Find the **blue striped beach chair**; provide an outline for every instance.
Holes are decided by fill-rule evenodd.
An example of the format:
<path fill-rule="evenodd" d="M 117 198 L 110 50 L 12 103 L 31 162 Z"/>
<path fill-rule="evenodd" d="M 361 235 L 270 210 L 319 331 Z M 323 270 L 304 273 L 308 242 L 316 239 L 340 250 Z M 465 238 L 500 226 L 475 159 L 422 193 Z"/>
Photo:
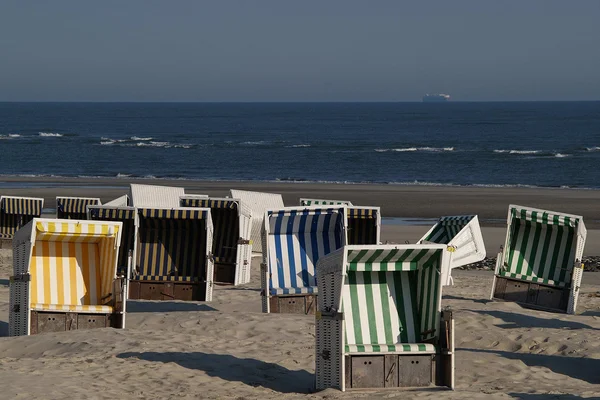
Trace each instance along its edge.
<path fill-rule="evenodd" d="M 575 314 L 583 271 L 582 259 L 587 233 L 582 217 L 574 215 L 514 205 L 509 205 L 506 241 L 497 258 L 491 298 L 506 301 L 512 301 L 531 308 Z"/>
<path fill-rule="evenodd" d="M 316 389 L 336 388 L 342 390 L 355 389 L 413 387 L 436 385 L 454 388 L 454 324 L 452 313 L 441 309 L 442 289 L 442 278 L 450 267 L 447 246 L 434 244 L 415 245 L 349 245 L 319 259 L 317 269 L 319 311 L 316 316 Z"/>
<path fill-rule="evenodd" d="M 462 215 L 460 216 L 443 216 L 438 221 L 417 243 L 421 244 L 428 243 L 446 244 L 452 248 L 452 252 L 450 256 L 450 270 L 483 260 L 486 256 L 486 252 L 482 234 L 477 215 Z M 448 279 L 443 285 L 453 285 L 453 280 L 450 272 Z"/>
<path fill-rule="evenodd" d="M 224 283 L 236 285 L 244 284 L 250 282 L 250 271 L 252 250 L 252 242 L 250 238 L 252 223 L 251 212 L 239 199 L 223 198 L 211 198 L 185 195 L 181 199 L 181 207 L 191 207 L 210 208 L 214 228 L 212 252 L 214 257 L 214 282 L 219 283 Z"/>
<path fill-rule="evenodd" d="M 85 220 L 87 217 L 87 207 L 93 205 L 102 205 L 99 198 L 68 197 L 57 196 L 56 199 L 56 215 L 57 219 L 66 219 Z"/>
<path fill-rule="evenodd" d="M 129 279 L 131 276 L 131 267 L 129 261 L 129 253 L 131 252 L 134 261 L 135 255 L 136 209 L 132 207 L 122 206 L 110 206 L 106 205 L 88 206 L 88 220 L 105 221 L 118 221 L 122 223 L 121 239 L 119 248 L 119 252 L 117 265 L 121 274 Z"/>
<path fill-rule="evenodd" d="M 9 335 L 15 336 L 80 329 L 101 328 L 106 327 L 125 328 L 126 300 L 123 295 L 126 280 L 117 275 L 117 261 L 122 223 L 118 222 L 98 221 L 75 221 L 54 219 L 36 218 L 15 233 L 13 241 L 13 256 L 14 274 L 10 279 Z"/>
<path fill-rule="evenodd" d="M 129 288 L 129 299 L 164 300 L 211 301 L 213 286 L 213 257 L 211 251 L 212 247 L 213 227 L 210 209 L 178 207 L 171 209 L 141 208 L 137 210 L 136 245 L 135 266 Z"/>
<path fill-rule="evenodd" d="M 350 206 L 354 205 L 349 201 L 339 200 L 312 199 L 306 198 L 301 198 L 300 201 L 300 206 L 316 206 L 339 205 L 343 205 Z"/>
<path fill-rule="evenodd" d="M 17 230 L 31 221 L 32 219 L 41 215 L 44 201 L 42 198 L 36 198 L 9 196 L 0 196 L 0 239 L 12 239 Z"/>
<path fill-rule="evenodd" d="M 263 233 L 263 262 L 261 266 L 261 281 L 263 300 L 263 312 L 311 314 L 315 312 L 317 291 L 315 267 L 319 258 L 345 245 L 347 241 L 346 234 L 346 207 L 322 208 L 291 207 L 278 210 L 266 211 Z"/>

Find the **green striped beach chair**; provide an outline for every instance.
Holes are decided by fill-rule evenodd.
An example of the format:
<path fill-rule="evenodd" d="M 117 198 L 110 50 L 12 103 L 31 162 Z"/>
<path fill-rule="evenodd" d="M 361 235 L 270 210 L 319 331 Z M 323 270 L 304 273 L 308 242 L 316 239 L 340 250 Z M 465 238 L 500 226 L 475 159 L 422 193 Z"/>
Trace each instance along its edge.
<path fill-rule="evenodd" d="M 575 314 L 583 270 L 582 258 L 587 232 L 583 221 L 583 217 L 579 216 L 515 205 L 509 205 L 506 241 L 497 258 L 491 298 L 500 300 L 517 302 L 524 306 L 551 311 L 565 312 L 571 314 Z"/>
<path fill-rule="evenodd" d="M 135 265 L 129 287 L 129 299 L 161 300 L 211 301 L 213 286 L 213 262 L 212 247 L 213 227 L 210 208 L 195 208 L 180 207 L 167 209 L 153 208 L 137 208 L 135 250 Z"/>
<path fill-rule="evenodd" d="M 0 239 L 12 239 L 15 233 L 22 227 L 29 223 L 32 219 L 41 215 L 44 201 L 42 198 L 35 198 L 11 196 L 0 196 Z"/>
<path fill-rule="evenodd" d="M 417 243 L 421 244 L 432 243 L 449 245 L 452 249 L 450 256 L 450 271 L 455 268 L 481 261 L 486 257 L 486 252 L 482 234 L 477 215 L 463 215 L 459 216 L 443 216 L 438 221 Z M 444 285 L 453 285 L 453 280 L 450 272 L 448 276 L 448 281 L 444 282 Z"/>
<path fill-rule="evenodd" d="M 181 207 L 193 207 L 210 208 L 214 228 L 212 252 L 214 256 L 214 282 L 238 285 L 248 283 L 250 279 L 250 268 L 252 252 L 252 243 L 250 236 L 252 226 L 251 211 L 239 199 L 223 198 L 211 198 L 185 195 L 180 198 Z"/>
<path fill-rule="evenodd" d="M 87 207 L 93 205 L 101 205 L 101 200 L 98 198 L 69 197 L 56 196 L 56 212 L 57 219 L 67 219 L 86 220 L 87 216 Z"/>
<path fill-rule="evenodd" d="M 261 266 L 262 306 L 265 313 L 286 313 L 315 314 L 317 290 L 315 267 L 319 259 L 329 253 L 347 244 L 346 229 L 345 207 L 336 206 L 331 208 L 293 207 L 267 211 L 264 218 L 263 239 L 263 262 Z"/>
<path fill-rule="evenodd" d="M 340 205 L 345 205 L 349 206 L 353 205 L 350 201 L 336 200 L 315 199 L 301 198 L 300 201 L 300 206 L 307 206 Z"/>
<path fill-rule="evenodd" d="M 451 311 L 441 311 L 443 276 L 447 275 L 450 267 L 447 246 L 435 244 L 408 245 L 349 245 L 319 259 L 317 270 L 319 312 L 316 316 L 316 389 L 321 390 L 328 388 L 350 389 L 414 387 L 436 385 L 454 388 L 454 324 Z"/>

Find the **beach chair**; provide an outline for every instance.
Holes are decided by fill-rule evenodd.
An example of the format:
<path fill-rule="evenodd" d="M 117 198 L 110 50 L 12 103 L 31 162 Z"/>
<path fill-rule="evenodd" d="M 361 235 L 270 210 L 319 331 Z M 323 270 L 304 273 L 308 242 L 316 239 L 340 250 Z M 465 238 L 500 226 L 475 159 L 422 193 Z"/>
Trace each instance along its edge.
<path fill-rule="evenodd" d="M 582 257 L 587 233 L 582 217 L 574 215 L 514 205 L 509 205 L 506 241 L 498 256 L 492 288 L 491 299 L 516 302 L 527 307 L 551 311 L 575 314 L 583 271 Z"/>
<path fill-rule="evenodd" d="M 108 206 L 117 207 L 123 207 L 130 206 L 131 204 L 130 198 L 128 195 L 124 195 L 115 199 L 104 204 L 104 205 Z"/>
<path fill-rule="evenodd" d="M 35 218 L 16 233 L 13 240 L 14 275 L 10 279 L 9 336 L 15 336 L 82 329 L 109 327 L 125 328 L 126 302 L 122 295 L 126 289 L 126 279 L 117 275 L 117 261 L 122 223 L 117 222 L 48 219 Z"/>
<path fill-rule="evenodd" d="M 121 235 L 117 265 L 119 274 L 131 278 L 131 274 L 129 258 L 130 251 L 132 255 L 132 260 L 135 260 L 135 231 L 136 210 L 134 207 L 120 206 L 109 206 L 107 202 L 105 205 L 88 206 L 88 220 L 103 221 L 118 221 L 122 223 Z"/>
<path fill-rule="evenodd" d="M 261 266 L 262 306 L 265 313 L 290 313 L 311 314 L 315 313 L 317 292 L 315 267 L 319 258 L 347 244 L 346 229 L 346 207 L 323 208 L 289 207 L 284 209 L 267 211 L 264 218 L 263 239 L 263 262 Z"/>
<path fill-rule="evenodd" d="M 300 206 L 311 206 L 334 205 L 343 205 L 352 206 L 353 204 L 349 201 L 337 200 L 333 200 L 315 199 L 301 198 L 300 201 Z"/>
<path fill-rule="evenodd" d="M 143 208 L 137 209 L 135 265 L 129 291 L 129 299 L 164 300 L 211 301 L 213 286 L 213 257 L 211 253 L 213 230 L 210 208 L 191 208 L 179 207 L 170 209 Z"/>
<path fill-rule="evenodd" d="M 266 193 L 250 191 L 231 189 L 230 194 L 231 198 L 239 199 L 242 203 L 250 209 L 252 217 L 252 225 L 250 239 L 253 242 L 252 251 L 259 253 L 263 252 L 262 238 L 261 233 L 264 222 L 265 211 L 270 210 L 281 209 L 285 206 L 281 194 Z"/>
<path fill-rule="evenodd" d="M 445 245 L 429 244 L 425 245 L 349 245 L 319 259 L 317 266 L 318 297 L 319 309 L 316 316 L 316 389 L 336 388 L 342 390 L 357 389 L 440 386 L 454 388 L 454 323 L 451 311 L 442 311 L 441 306 L 443 277 L 449 273 L 449 254 Z"/>
<path fill-rule="evenodd" d="M 0 239 L 12 239 L 16 231 L 36 217 L 40 217 L 43 207 L 44 199 L 40 198 L 36 198 L 9 196 L 0 196 Z"/>
<path fill-rule="evenodd" d="M 64 219 L 85 220 L 87 217 L 87 206 L 94 205 L 102 205 L 99 198 L 68 197 L 67 197 L 57 196 L 56 199 L 56 219 Z"/>
<path fill-rule="evenodd" d="M 226 283 L 236 285 L 244 284 L 250 282 L 250 273 L 252 249 L 252 243 L 250 239 L 251 226 L 252 222 L 251 212 L 239 199 L 223 198 L 211 198 L 185 195 L 181 199 L 181 207 L 193 207 L 210 208 L 214 231 L 212 253 L 214 257 L 214 283 Z"/>
<path fill-rule="evenodd" d="M 138 184 L 130 184 L 130 193 L 131 205 L 137 208 L 174 208 L 179 207 L 180 197 L 186 194 L 184 188 L 178 187 Z"/>
<path fill-rule="evenodd" d="M 417 243 L 421 244 L 428 243 L 447 244 L 452 250 L 450 257 L 450 266 L 451 270 L 458 267 L 481 261 L 486 258 L 486 252 L 482 234 L 477 215 L 462 215 L 460 216 L 443 216 L 438 221 Z M 450 272 L 447 281 L 442 284 L 446 285 L 453 285 L 453 280 Z"/>

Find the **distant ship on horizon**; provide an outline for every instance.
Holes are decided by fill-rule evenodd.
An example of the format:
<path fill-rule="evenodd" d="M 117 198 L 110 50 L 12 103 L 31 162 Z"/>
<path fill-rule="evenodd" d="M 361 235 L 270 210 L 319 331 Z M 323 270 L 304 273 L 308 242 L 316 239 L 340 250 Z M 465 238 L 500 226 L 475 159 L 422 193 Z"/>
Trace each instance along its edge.
<path fill-rule="evenodd" d="M 426 94 L 422 99 L 423 102 L 446 102 L 450 100 L 450 95 L 446 94 Z"/>

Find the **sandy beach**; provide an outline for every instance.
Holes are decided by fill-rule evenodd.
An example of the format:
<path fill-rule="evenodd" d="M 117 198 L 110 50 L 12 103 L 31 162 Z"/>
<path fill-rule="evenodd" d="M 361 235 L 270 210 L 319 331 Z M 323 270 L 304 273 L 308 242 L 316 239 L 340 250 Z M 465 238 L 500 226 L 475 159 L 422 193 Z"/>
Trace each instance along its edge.
<path fill-rule="evenodd" d="M 590 399 L 600 397 L 600 345 L 597 340 L 600 323 L 600 273 L 585 273 L 576 316 L 530 310 L 512 303 L 489 301 L 493 273 L 489 271 L 458 271 L 454 273 L 455 285 L 444 289 L 443 305 L 455 309 L 456 329 L 456 390 L 364 391 L 342 392 L 331 390 L 314 393 L 314 316 L 261 314 L 259 259 L 253 258 L 251 283 L 236 287 L 218 286 L 211 302 L 166 302 L 132 301 L 128 303 L 127 327 L 124 331 L 109 328 L 0 339 L 0 369 L 3 379 L 2 398 L 29 398 L 62 399 L 66 398 L 255 399 L 445 398 L 452 399 Z M 504 240 L 506 212 L 509 202 L 582 214 L 589 229 L 586 254 L 599 255 L 600 192 L 559 189 L 514 189 L 394 186 L 390 185 L 342 185 L 174 181 L 161 183 L 184 186 L 188 192 L 224 196 L 230 187 L 283 193 L 286 204 L 296 204 L 300 196 L 351 200 L 357 205 L 381 205 L 384 217 L 433 218 L 443 215 L 470 213 L 481 215 L 487 254 L 493 257 Z M 56 194 L 98 197 L 107 201 L 127 192 L 128 181 L 117 179 L 29 179 L 30 187 L 18 187 L 18 179 L 3 178 L 2 194 L 40 196 L 46 199 L 45 207 L 52 208 Z M 9 277 L 12 273 L 10 250 L 2 250 L 0 254 L 0 337 L 8 334 Z M 395 243 L 414 242 L 428 229 L 427 225 L 410 226 L 383 223 L 382 240 Z"/>

